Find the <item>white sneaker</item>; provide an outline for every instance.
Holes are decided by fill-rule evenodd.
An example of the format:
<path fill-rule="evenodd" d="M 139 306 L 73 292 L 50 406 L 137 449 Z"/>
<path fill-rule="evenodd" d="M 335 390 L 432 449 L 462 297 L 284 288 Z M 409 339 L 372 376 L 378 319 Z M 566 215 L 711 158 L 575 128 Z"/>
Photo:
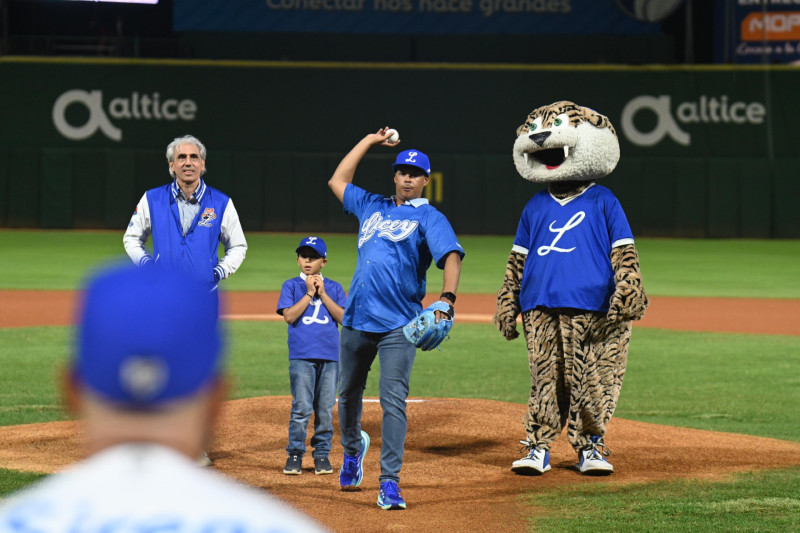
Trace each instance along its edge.
<path fill-rule="evenodd" d="M 510 470 L 522 475 L 539 475 L 551 470 L 549 451 L 543 448 L 538 447 L 527 441 L 520 441 L 522 445 L 528 448 L 528 453 L 520 459 L 513 462 Z"/>
<path fill-rule="evenodd" d="M 582 474 L 591 475 L 608 475 L 614 472 L 614 466 L 608 462 L 605 457 L 610 455 L 610 452 L 603 442 L 601 437 L 592 436 L 591 443 L 587 448 L 579 451 L 579 463 L 576 465 Z"/>

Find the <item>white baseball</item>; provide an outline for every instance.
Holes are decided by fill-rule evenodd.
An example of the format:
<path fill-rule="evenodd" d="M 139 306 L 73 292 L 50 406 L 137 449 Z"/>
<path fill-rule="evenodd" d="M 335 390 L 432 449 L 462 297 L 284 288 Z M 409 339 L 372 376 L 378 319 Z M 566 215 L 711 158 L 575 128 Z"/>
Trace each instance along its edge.
<path fill-rule="evenodd" d="M 389 141 L 393 143 L 398 141 L 399 139 L 399 134 L 397 130 L 393 129 L 389 129 L 386 133 L 391 133 L 391 135 L 388 139 Z"/>

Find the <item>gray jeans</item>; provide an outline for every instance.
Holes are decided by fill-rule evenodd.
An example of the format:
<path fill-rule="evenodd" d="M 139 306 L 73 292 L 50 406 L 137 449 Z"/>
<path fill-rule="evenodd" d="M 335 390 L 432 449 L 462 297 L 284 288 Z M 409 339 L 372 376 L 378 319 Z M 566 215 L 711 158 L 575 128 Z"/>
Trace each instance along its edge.
<path fill-rule="evenodd" d="M 340 340 L 339 414 L 342 445 L 347 455 L 355 455 L 361 450 L 361 422 L 363 394 L 371 366 L 377 354 L 380 366 L 379 393 L 383 414 L 381 433 L 382 441 L 380 465 L 381 469 L 380 482 L 391 480 L 399 483 L 399 474 L 402 464 L 407 427 L 406 401 L 409 391 L 409 380 L 417 348 L 406 339 L 401 328 L 382 333 L 372 333 L 342 327 Z"/>

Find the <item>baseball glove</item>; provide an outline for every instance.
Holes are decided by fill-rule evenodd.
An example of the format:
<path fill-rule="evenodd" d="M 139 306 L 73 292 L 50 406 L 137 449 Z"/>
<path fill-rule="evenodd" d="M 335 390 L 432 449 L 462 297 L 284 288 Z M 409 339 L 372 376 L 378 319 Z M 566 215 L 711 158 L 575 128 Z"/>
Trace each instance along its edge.
<path fill-rule="evenodd" d="M 440 343 L 447 339 L 453 324 L 454 312 L 453 307 L 442 301 L 437 301 L 432 304 L 408 323 L 403 329 L 404 334 L 408 341 L 424 351 L 428 351 L 433 349 L 439 347 Z M 443 318 L 436 322 L 435 311 L 440 311 L 448 315 L 447 319 Z"/>

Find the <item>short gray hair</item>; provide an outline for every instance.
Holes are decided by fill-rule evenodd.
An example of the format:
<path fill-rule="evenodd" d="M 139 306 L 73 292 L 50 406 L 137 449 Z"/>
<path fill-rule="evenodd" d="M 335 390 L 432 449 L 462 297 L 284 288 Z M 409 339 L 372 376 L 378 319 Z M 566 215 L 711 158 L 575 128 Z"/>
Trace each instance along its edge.
<path fill-rule="evenodd" d="M 168 163 L 172 163 L 174 160 L 176 147 L 185 144 L 191 144 L 197 147 L 200 153 L 200 157 L 204 162 L 206 159 L 207 152 L 205 147 L 201 141 L 192 135 L 186 135 L 186 136 L 175 138 L 168 146 L 166 150 L 166 155 Z M 170 169 L 170 175 L 174 178 L 176 177 L 175 173 Z M 208 170 L 204 168 L 201 174 L 201 177 Z"/>

